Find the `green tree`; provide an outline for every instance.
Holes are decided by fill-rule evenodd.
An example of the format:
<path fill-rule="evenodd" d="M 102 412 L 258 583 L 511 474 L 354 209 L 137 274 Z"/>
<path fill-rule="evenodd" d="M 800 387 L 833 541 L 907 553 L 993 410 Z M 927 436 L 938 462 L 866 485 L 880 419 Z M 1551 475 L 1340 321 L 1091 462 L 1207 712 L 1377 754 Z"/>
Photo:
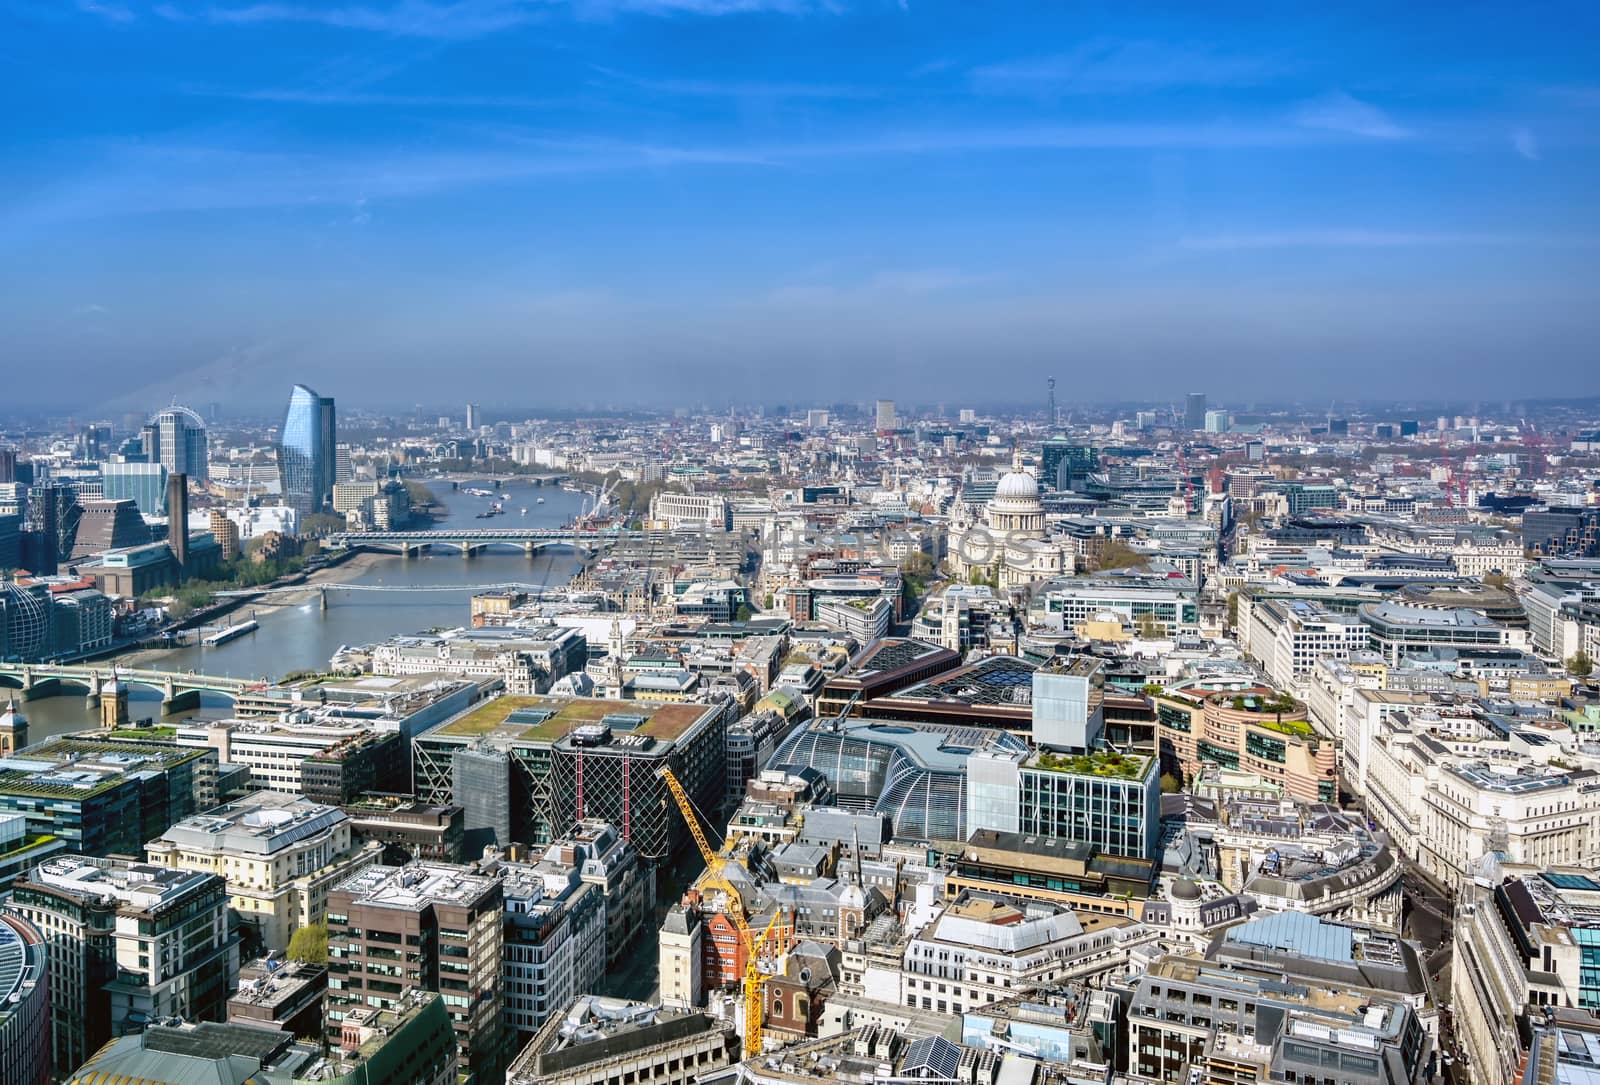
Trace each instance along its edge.
<path fill-rule="evenodd" d="M 296 961 L 315 964 L 326 964 L 328 957 L 328 928 L 321 923 L 300 927 L 291 936 L 288 949 L 289 958 Z"/>
<path fill-rule="evenodd" d="M 1583 650 L 1579 650 L 1565 662 L 1568 672 L 1580 678 L 1587 678 L 1593 673 L 1594 663 L 1591 657 Z"/>
<path fill-rule="evenodd" d="M 1176 775 L 1170 773 L 1162 773 L 1160 777 L 1160 791 L 1164 794 L 1176 794 L 1182 792 L 1182 781 Z"/>
<path fill-rule="evenodd" d="M 1235 591 L 1229 594 L 1227 598 L 1227 610 L 1228 624 L 1230 628 L 1236 628 L 1238 624 L 1238 615 L 1240 599 L 1239 592 Z"/>
<path fill-rule="evenodd" d="M 1492 571 L 1482 576 L 1482 583 L 1486 586 L 1504 589 L 1509 587 L 1511 583 L 1510 578 L 1504 573 L 1497 571 Z"/>
<path fill-rule="evenodd" d="M 1148 560 L 1145 556 L 1120 539 L 1110 539 L 1102 546 L 1096 559 L 1095 571 L 1130 568 L 1143 569 L 1148 568 Z"/>
<path fill-rule="evenodd" d="M 753 616 L 753 611 L 747 603 L 741 603 L 736 612 L 735 617 L 735 621 L 744 622 L 749 621 Z"/>
<path fill-rule="evenodd" d="M 1140 637 L 1149 640 L 1160 639 L 1166 636 L 1166 627 L 1151 614 L 1146 613 L 1139 616 L 1136 621 L 1136 627 Z"/>

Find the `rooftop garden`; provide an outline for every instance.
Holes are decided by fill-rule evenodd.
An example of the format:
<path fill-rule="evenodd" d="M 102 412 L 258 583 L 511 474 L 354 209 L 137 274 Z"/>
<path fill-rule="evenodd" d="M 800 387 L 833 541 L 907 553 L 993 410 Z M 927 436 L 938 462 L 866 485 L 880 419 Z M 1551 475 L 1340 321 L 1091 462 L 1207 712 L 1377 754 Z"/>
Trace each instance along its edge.
<path fill-rule="evenodd" d="M 666 740 L 676 739 L 690 728 L 709 708 L 703 704 L 659 704 L 647 702 L 509 695 L 490 700 L 440 728 L 436 734 L 472 738 L 500 730 L 521 740 L 555 741 L 581 725 L 599 723 L 608 715 L 636 715 L 649 717 L 634 733 Z M 521 710 L 539 710 L 553 712 L 552 716 L 538 723 L 527 723 L 508 720 L 509 716 Z"/>
<path fill-rule="evenodd" d="M 177 731 L 176 727 L 168 726 L 149 726 L 114 730 L 108 733 L 109 739 L 134 741 L 145 740 L 171 740 L 175 738 Z"/>
<path fill-rule="evenodd" d="M 1313 728 L 1307 721 L 1298 719 L 1274 719 L 1265 719 L 1253 725 L 1281 734 L 1306 738 L 1313 737 L 1315 733 Z"/>
<path fill-rule="evenodd" d="M 0 853 L 1 860 L 47 845 L 57 838 L 52 834 L 28 834 L 15 845 Z"/>
<path fill-rule="evenodd" d="M 1238 694 L 1231 697 L 1230 706 L 1234 711 L 1279 715 L 1301 711 L 1303 705 L 1290 694 L 1280 692 L 1270 696 Z"/>
<path fill-rule="evenodd" d="M 1034 762 L 1035 767 L 1051 771 L 1080 775 L 1133 780 L 1143 778 L 1150 759 L 1136 754 L 1125 754 L 1107 750 L 1097 750 L 1087 754 L 1069 755 L 1058 754 L 1048 751 L 1041 751 Z"/>

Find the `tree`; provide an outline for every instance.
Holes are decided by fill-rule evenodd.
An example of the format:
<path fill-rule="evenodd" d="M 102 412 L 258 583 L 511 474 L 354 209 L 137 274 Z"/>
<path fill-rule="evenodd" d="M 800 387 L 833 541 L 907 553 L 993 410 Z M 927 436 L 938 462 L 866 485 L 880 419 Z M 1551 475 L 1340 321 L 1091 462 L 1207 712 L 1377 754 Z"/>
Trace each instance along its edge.
<path fill-rule="evenodd" d="M 1504 573 L 1497 571 L 1492 571 L 1482 576 L 1482 583 L 1486 586 L 1503 589 L 1508 588 L 1511 583 L 1510 578 Z"/>
<path fill-rule="evenodd" d="M 1164 794 L 1176 794 L 1182 792 L 1182 781 L 1175 775 L 1169 772 L 1160 774 L 1160 791 Z"/>
<path fill-rule="evenodd" d="M 1592 658 L 1581 649 L 1566 661 L 1566 669 L 1573 675 L 1580 678 L 1587 678 L 1593 673 L 1594 663 Z"/>
<path fill-rule="evenodd" d="M 314 924 L 298 928 L 291 936 L 288 948 L 288 958 L 297 961 L 315 964 L 326 964 L 328 959 L 328 930 L 324 924 Z"/>
<path fill-rule="evenodd" d="M 1151 614 L 1147 613 L 1138 616 L 1136 620 L 1136 628 L 1140 637 L 1144 639 L 1151 640 L 1164 638 L 1166 634 L 1166 627 Z"/>
<path fill-rule="evenodd" d="M 741 622 L 748 622 L 753 616 L 753 612 L 747 603 L 741 603 L 735 614 L 735 620 Z"/>
<path fill-rule="evenodd" d="M 1095 567 L 1096 571 L 1129 568 L 1148 569 L 1148 561 L 1146 556 L 1135 550 L 1131 546 L 1119 539 L 1110 539 L 1101 547 L 1096 559 Z"/>
<path fill-rule="evenodd" d="M 1235 591 L 1230 593 L 1227 598 L 1227 606 L 1228 624 L 1230 628 L 1236 628 L 1238 624 L 1238 616 L 1240 597 L 1239 592 Z"/>

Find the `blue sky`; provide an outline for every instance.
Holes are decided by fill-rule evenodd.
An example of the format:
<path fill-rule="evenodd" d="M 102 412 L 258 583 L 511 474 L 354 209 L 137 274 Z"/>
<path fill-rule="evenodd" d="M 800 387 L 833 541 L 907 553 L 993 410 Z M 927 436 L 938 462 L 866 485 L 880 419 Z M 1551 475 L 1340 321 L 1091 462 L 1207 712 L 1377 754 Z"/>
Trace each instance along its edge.
<path fill-rule="evenodd" d="M 1352 399 L 1449 391 L 1498 398 L 1539 385 L 1598 393 L 1600 230 L 1600 9 L 1593 5 L 1162 6 L 777 0 L 333 0 L 0 0 L 0 258 L 10 273 L 0 301 L 5 369 L 75 378 L 7 384 L 16 402 L 135 408 L 178 394 L 204 402 L 273 397 L 295 380 L 366 402 L 585 402 L 1026 399 L 1053 373 L 1068 398 L 1170 398 L 1194 385 L 1231 404 L 1308 395 Z"/>

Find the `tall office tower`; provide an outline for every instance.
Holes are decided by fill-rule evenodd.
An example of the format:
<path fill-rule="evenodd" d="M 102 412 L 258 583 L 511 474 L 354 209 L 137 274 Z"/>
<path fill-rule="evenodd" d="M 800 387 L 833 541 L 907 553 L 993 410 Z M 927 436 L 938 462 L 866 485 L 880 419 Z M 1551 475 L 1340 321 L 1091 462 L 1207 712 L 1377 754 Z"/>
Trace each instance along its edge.
<path fill-rule="evenodd" d="M 143 430 L 147 462 L 162 464 L 170 474 L 182 473 L 204 483 L 209 477 L 209 461 L 205 422 L 198 413 L 187 407 L 175 405 L 159 412 Z"/>
<path fill-rule="evenodd" d="M 881 432 L 893 432 L 897 427 L 895 404 L 893 400 L 880 399 L 876 401 L 876 429 Z"/>
<path fill-rule="evenodd" d="M 1207 398 L 1205 393 L 1201 392 L 1188 393 L 1186 404 L 1185 429 L 1192 431 L 1200 431 L 1205 429 L 1207 406 Z"/>
<path fill-rule="evenodd" d="M 186 475 L 178 473 L 168 476 L 168 543 L 178 563 L 178 575 L 180 580 L 184 579 L 188 558 L 188 480 Z"/>
<path fill-rule="evenodd" d="M 504 918 L 503 888 L 500 879 L 472 874 L 467 867 L 437 863 L 413 863 L 403 867 L 372 866 L 332 887 L 327 900 L 329 945 L 340 950 L 330 961 L 330 983 L 325 1005 L 325 1035 L 335 1045 L 351 1015 L 368 1009 L 393 1010 L 416 988 L 441 992 L 457 1036 L 459 1072 L 477 1082 L 501 1081 L 504 1064 L 502 929 Z"/>
<path fill-rule="evenodd" d="M 350 444 L 342 442 L 338 442 L 335 448 L 334 484 L 349 482 L 353 477 L 353 470 Z"/>
<path fill-rule="evenodd" d="M 16 481 L 16 473 L 17 453 L 15 449 L 0 449 L 0 483 L 11 483 Z"/>
<path fill-rule="evenodd" d="M 479 405 L 469 403 L 466 407 L 466 427 L 469 432 L 476 433 L 481 423 L 480 410 Z"/>
<path fill-rule="evenodd" d="M 213 507 L 209 512 L 209 529 L 214 538 L 220 546 L 223 560 L 232 561 L 240 555 L 240 541 L 239 528 L 227 515 L 225 509 Z"/>
<path fill-rule="evenodd" d="M 302 516 L 320 511 L 331 496 L 332 459 L 335 442 L 331 440 L 335 429 L 333 401 L 322 397 L 305 385 L 296 385 L 293 389 L 279 437 L 278 460 L 281 487 L 285 503 L 296 509 Z"/>
<path fill-rule="evenodd" d="M 318 397 L 318 415 L 320 454 L 322 469 L 320 494 L 323 504 L 331 501 L 332 487 L 337 480 L 337 424 L 334 397 Z"/>

